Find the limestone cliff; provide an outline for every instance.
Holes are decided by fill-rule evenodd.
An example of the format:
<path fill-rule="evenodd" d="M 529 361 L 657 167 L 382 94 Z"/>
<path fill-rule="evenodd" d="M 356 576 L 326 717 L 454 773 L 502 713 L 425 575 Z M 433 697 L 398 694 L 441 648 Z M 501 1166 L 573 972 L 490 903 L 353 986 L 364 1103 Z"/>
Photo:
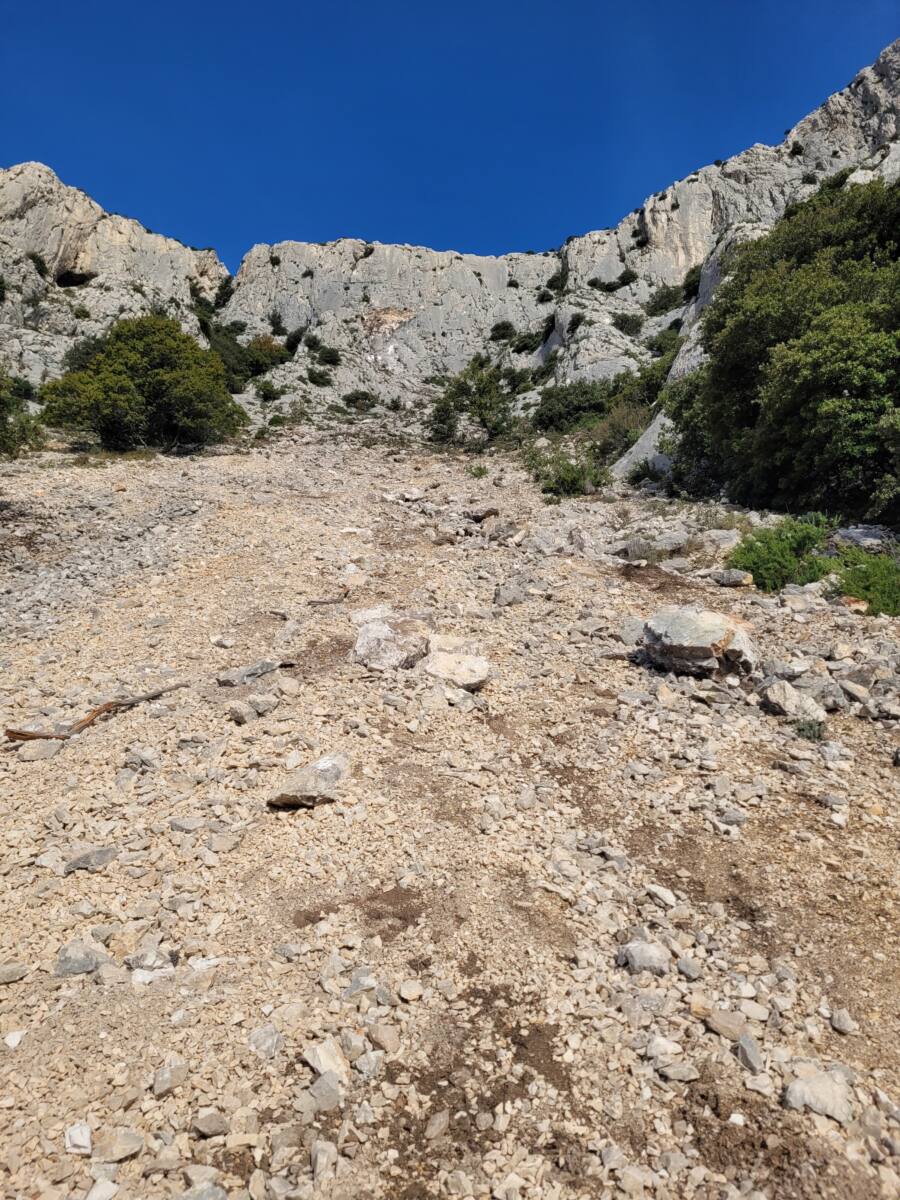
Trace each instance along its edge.
<path fill-rule="evenodd" d="M 329 400 L 360 387 L 411 408 L 419 404 L 432 377 L 459 369 L 474 354 L 489 346 L 515 366 L 534 366 L 552 356 L 556 379 L 604 377 L 646 360 L 645 338 L 681 317 L 688 331 L 717 280 L 720 249 L 768 228 L 792 201 L 808 196 L 827 176 L 851 166 L 862 179 L 875 172 L 894 179 L 900 170 L 900 42 L 896 41 L 847 86 L 792 128 L 778 146 L 756 145 L 730 159 L 699 170 L 653 196 L 614 227 L 570 239 L 559 251 L 487 257 L 346 239 L 322 245 L 298 242 L 255 246 L 243 260 L 220 320 L 242 323 L 242 338 L 270 329 L 273 316 L 288 329 L 307 327 L 342 354 L 325 387 L 309 386 L 310 354 L 303 348 L 271 377 L 290 394 Z M 58 373 L 65 348 L 78 338 L 102 330 L 118 317 L 163 306 L 196 333 L 191 296 L 212 299 L 227 272 L 212 250 L 197 251 L 145 230 L 139 223 L 105 213 L 83 193 L 65 186 L 41 164 L 26 164 L 0 172 L 0 271 L 6 282 L 6 300 L 0 307 L 0 361 L 35 380 Z M 639 335 L 629 337 L 612 323 L 616 313 L 644 317 L 643 305 L 659 285 L 680 285 L 689 269 L 704 266 L 697 298 L 645 321 Z M 488 341 L 497 322 L 508 322 L 520 333 L 540 334 L 533 349 Z M 675 369 L 684 371 L 696 358 L 696 343 L 690 339 Z"/>

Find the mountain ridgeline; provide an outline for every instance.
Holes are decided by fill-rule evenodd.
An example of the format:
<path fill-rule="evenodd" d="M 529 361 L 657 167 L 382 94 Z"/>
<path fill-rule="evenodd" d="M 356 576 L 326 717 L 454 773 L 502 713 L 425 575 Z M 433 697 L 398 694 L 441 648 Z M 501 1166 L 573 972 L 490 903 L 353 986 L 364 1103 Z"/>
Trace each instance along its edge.
<path fill-rule="evenodd" d="M 213 250 L 189 248 L 121 216 L 106 213 L 85 194 L 62 183 L 48 167 L 31 162 L 0 171 L 0 366 L 20 390 L 45 385 L 78 364 L 79 346 L 96 345 L 118 321 L 150 315 L 171 320 L 223 359 L 226 388 L 250 409 L 261 402 L 271 413 L 352 410 L 406 428 L 423 427 L 450 380 L 480 360 L 519 412 L 530 412 L 538 428 L 558 410 L 600 391 L 616 399 L 631 374 L 609 447 L 626 450 L 649 420 L 653 425 L 626 462 L 629 467 L 653 457 L 667 420 L 658 412 L 661 390 L 703 367 L 711 347 L 699 320 L 740 244 L 755 241 L 796 206 L 822 193 L 823 184 L 894 183 L 900 173 L 900 45 L 897 40 L 847 85 L 789 131 L 778 146 L 759 145 L 700 170 L 656 193 L 615 227 L 569 238 L 558 250 L 487 257 L 346 239 L 326 244 L 291 242 L 254 246 L 232 278 Z M 746 456 L 747 437 L 728 445 L 701 428 L 700 407 L 682 397 L 678 411 L 693 422 L 681 448 L 700 472 L 703 458 L 731 463 L 730 478 Z M 770 498 L 778 483 L 765 487 L 744 471 L 739 489 L 750 502 Z M 723 405 L 747 403 L 727 390 L 707 363 Z M 852 485 L 858 491 L 870 485 L 864 471 Z M 890 319 L 877 331 L 890 335 Z M 707 396 L 707 417 L 716 403 Z"/>

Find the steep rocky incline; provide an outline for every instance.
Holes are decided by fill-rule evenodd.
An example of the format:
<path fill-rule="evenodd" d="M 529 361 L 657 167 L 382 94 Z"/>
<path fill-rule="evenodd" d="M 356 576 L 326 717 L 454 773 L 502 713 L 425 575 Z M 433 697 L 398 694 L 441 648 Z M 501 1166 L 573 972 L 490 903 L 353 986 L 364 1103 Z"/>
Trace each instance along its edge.
<path fill-rule="evenodd" d="M 668 500 L 570 499 L 549 508 L 517 462 L 494 454 L 477 480 L 459 457 L 369 447 L 316 432 L 217 457 L 121 459 L 91 470 L 70 454 L 40 454 L 0 468 L 7 519 L 0 533 L 0 730 L 64 731 L 104 701 L 162 691 L 155 699 L 106 715 L 70 738 L 0 739 L 0 1193 L 44 1200 L 614 1200 L 894 1200 L 900 1190 L 900 1034 L 896 978 L 900 619 L 866 616 L 812 585 L 762 596 L 721 558 L 759 515 Z"/>
<path fill-rule="evenodd" d="M 343 356 L 324 386 L 309 387 L 308 370 L 315 364 L 305 349 L 273 373 L 273 381 L 300 398 L 332 400 L 357 387 L 413 408 L 434 376 L 457 370 L 488 345 L 491 327 L 501 320 L 537 338 L 537 346 L 501 350 L 513 366 L 537 366 L 558 350 L 553 370 L 557 379 L 604 377 L 635 366 L 649 357 L 642 340 L 681 316 L 688 328 L 717 280 L 719 249 L 771 225 L 790 202 L 809 195 L 826 177 L 848 166 L 895 176 L 900 165 L 900 40 L 788 133 L 780 146 L 756 145 L 729 160 L 701 169 L 650 198 L 615 227 L 569 239 L 558 251 L 488 257 L 343 239 L 324 245 L 294 242 L 255 246 L 243 260 L 221 320 L 243 323 L 242 338 L 269 331 L 274 313 L 287 329 L 308 327 Z M 0 271 L 6 279 L 6 300 L 0 307 L 0 356 L 12 370 L 36 380 L 59 372 L 62 353 L 76 338 L 99 331 L 117 317 L 164 304 L 195 332 L 190 290 L 212 298 L 227 273 L 212 251 L 195 251 L 148 232 L 139 223 L 105 214 L 82 193 L 64 186 L 46 166 L 27 164 L 0 173 Z M 619 331 L 612 322 L 614 312 L 644 317 L 642 306 L 659 285 L 680 285 L 688 270 L 705 264 L 698 297 L 646 321 L 638 338 Z M 689 343 L 678 367 L 689 365 L 697 350 Z M 42 256 L 48 269 L 44 278 L 28 254 Z M 624 271 L 631 282 L 615 286 Z"/>

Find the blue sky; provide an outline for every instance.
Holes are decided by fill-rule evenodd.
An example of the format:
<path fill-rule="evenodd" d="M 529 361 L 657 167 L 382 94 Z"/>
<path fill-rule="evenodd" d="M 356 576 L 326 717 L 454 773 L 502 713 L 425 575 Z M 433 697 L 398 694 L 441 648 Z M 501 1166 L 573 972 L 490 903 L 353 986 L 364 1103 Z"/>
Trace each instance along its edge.
<path fill-rule="evenodd" d="M 555 247 L 570 235 L 609 225 L 671 181 L 757 141 L 779 141 L 786 128 L 844 85 L 900 32 L 898 0 L 665 0 L 630 4 L 567 0 L 456 0 L 451 4 L 358 0 L 251 4 L 229 0 L 159 0 L 153 5 L 91 0 L 5 5 L 0 50 L 4 113 L 0 127 L 0 165 L 38 159 L 106 206 L 193 245 L 213 245 L 233 270 L 251 244 L 288 239 L 322 241 L 345 235 L 486 253 Z"/>

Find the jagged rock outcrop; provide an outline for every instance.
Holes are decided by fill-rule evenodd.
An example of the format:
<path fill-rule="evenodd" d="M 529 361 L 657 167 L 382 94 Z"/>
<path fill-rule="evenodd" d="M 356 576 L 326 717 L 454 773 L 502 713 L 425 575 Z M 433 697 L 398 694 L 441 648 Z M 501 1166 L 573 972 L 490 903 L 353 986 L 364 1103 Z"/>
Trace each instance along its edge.
<path fill-rule="evenodd" d="M 303 401 L 332 401 L 355 388 L 410 409 L 435 390 L 429 380 L 461 368 L 474 353 L 488 349 L 514 367 L 536 366 L 552 356 L 555 379 L 606 377 L 648 360 L 645 338 L 681 318 L 688 333 L 719 278 L 719 253 L 734 241 L 758 235 L 778 219 L 788 204 L 811 193 L 829 175 L 851 166 L 861 180 L 877 173 L 895 179 L 900 169 L 900 45 L 897 40 L 847 86 L 788 131 L 778 146 L 756 145 L 726 161 L 702 168 L 650 198 L 615 227 L 572 238 L 556 252 L 488 257 L 345 239 L 323 245 L 298 242 L 254 246 L 242 263 L 220 320 L 241 323 L 241 338 L 270 331 L 273 313 L 287 329 L 307 327 L 342 356 L 314 385 L 308 377 L 316 359 L 305 347 L 271 374 L 272 381 Z M 190 291 L 212 298 L 227 272 L 212 251 L 195 251 L 148 232 L 136 222 L 106 214 L 82 193 L 64 186 L 46 166 L 27 164 L 0 173 L 0 270 L 7 280 L 7 297 L 0 309 L 0 357 L 11 369 L 34 379 L 58 373 L 64 348 L 81 335 L 97 332 L 119 316 L 162 304 L 196 332 Z M 628 336 L 612 324 L 616 312 L 646 317 L 643 306 L 658 286 L 681 284 L 688 270 L 704 264 L 698 297 L 645 321 L 639 336 Z M 533 337 L 527 345 L 490 341 L 491 329 L 501 321 Z M 700 360 L 698 341 L 690 335 L 674 369 L 682 374 Z M 49 270 L 43 279 L 27 254 L 42 255 Z M 609 292 L 625 271 L 630 282 Z"/>
<path fill-rule="evenodd" d="M 99 333 L 120 317 L 148 312 L 157 304 L 177 314 L 191 333 L 199 330 L 191 310 L 192 290 L 211 299 L 228 272 L 212 249 L 197 250 L 147 230 L 137 221 L 106 212 L 86 194 L 62 183 L 49 168 L 39 163 L 25 163 L 0 172 L 0 274 L 3 278 L 5 298 L 0 306 L 0 360 L 13 371 L 36 382 L 59 374 L 65 349 L 81 338 Z"/>

